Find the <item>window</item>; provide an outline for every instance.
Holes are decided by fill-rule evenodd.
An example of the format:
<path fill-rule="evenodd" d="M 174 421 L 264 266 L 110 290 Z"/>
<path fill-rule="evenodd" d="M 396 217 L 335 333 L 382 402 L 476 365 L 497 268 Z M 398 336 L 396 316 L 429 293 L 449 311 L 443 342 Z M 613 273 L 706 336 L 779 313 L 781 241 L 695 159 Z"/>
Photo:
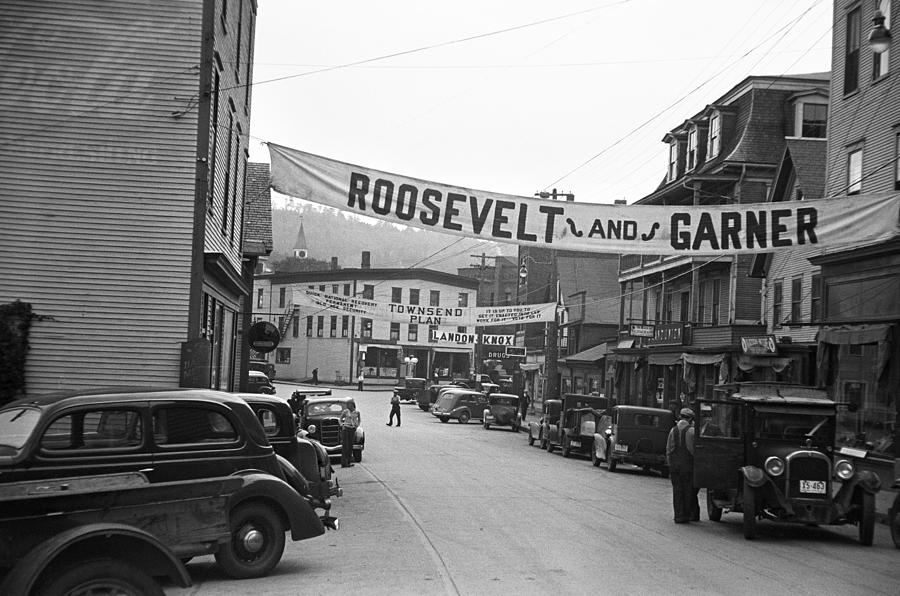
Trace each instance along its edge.
<path fill-rule="evenodd" d="M 661 290 L 658 289 L 654 291 L 654 322 L 658 323 L 662 321 L 662 305 L 663 299 Z"/>
<path fill-rule="evenodd" d="M 391 292 L 391 303 L 402 303 L 402 288 L 396 287 L 392 287 Z"/>
<path fill-rule="evenodd" d="M 698 289 L 698 311 L 697 316 L 699 325 L 703 325 L 705 321 L 706 299 L 707 287 L 708 287 L 706 282 L 700 282 Z"/>
<path fill-rule="evenodd" d="M 772 310 L 773 314 L 772 319 L 772 324 L 773 328 L 781 327 L 782 323 L 783 288 L 783 282 L 781 280 L 774 282 L 773 291 L 773 299 Z"/>
<path fill-rule="evenodd" d="M 392 340 L 399 341 L 400 333 L 400 323 L 396 323 L 392 322 L 390 325 L 390 339 Z"/>
<path fill-rule="evenodd" d="M 848 156 L 848 167 L 847 194 L 860 194 L 862 187 L 862 166 L 863 150 L 860 148 L 850 152 Z"/>
<path fill-rule="evenodd" d="M 717 157 L 720 147 L 721 120 L 719 114 L 713 114 L 710 118 L 709 122 L 708 143 L 708 154 L 709 158 Z"/>
<path fill-rule="evenodd" d="M 696 161 L 697 157 L 697 128 L 692 128 L 688 133 L 687 163 L 687 169 L 692 170 L 697 165 Z"/>
<path fill-rule="evenodd" d="M 802 291 L 802 278 L 796 278 L 792 280 L 791 287 L 791 314 L 790 321 L 793 323 L 797 323 L 801 321 Z"/>
<path fill-rule="evenodd" d="M 219 132 L 219 108 L 220 76 L 219 71 L 215 69 L 214 74 L 213 111 L 212 120 L 213 132 L 212 149 L 209 159 L 209 177 L 207 195 L 207 209 L 212 212 L 215 189 L 215 176 L 217 156 L 217 148 Z"/>
<path fill-rule="evenodd" d="M 242 35 L 243 0 L 239 0 L 238 9 L 238 21 L 236 39 L 235 69 L 235 73 L 239 75 L 240 68 Z"/>
<path fill-rule="evenodd" d="M 663 300 L 664 300 L 663 309 L 663 316 L 665 322 L 672 322 L 672 304 L 673 300 L 672 297 L 672 292 L 667 291 L 664 295 Z"/>
<path fill-rule="evenodd" d="M 337 316 L 330 316 L 330 338 L 337 338 Z"/>
<path fill-rule="evenodd" d="M 680 292 L 680 322 L 688 322 L 690 319 L 690 292 Z"/>
<path fill-rule="evenodd" d="M 873 79 L 877 79 L 886 75 L 889 71 L 889 57 L 890 49 L 883 52 L 873 52 Z M 878 3 L 878 8 L 884 16 L 884 27 L 890 31 L 890 0 L 880 0 Z"/>
<path fill-rule="evenodd" d="M 807 103 L 802 103 L 799 105 L 800 111 L 800 127 L 799 136 L 807 138 L 826 138 L 827 130 L 827 122 L 828 108 L 827 104 Z"/>
<path fill-rule="evenodd" d="M 321 286 L 320 284 L 318 288 L 319 290 L 319 291 L 324 293 L 326 291 L 326 287 L 323 283 Z"/>
<path fill-rule="evenodd" d="M 264 305 L 264 290 L 260 288 L 257 292 L 257 308 L 262 308 Z"/>
<path fill-rule="evenodd" d="M 434 290 L 430 290 L 430 299 L 429 306 L 440 306 L 440 291 Z"/>
<path fill-rule="evenodd" d="M 316 337 L 323 337 L 324 333 L 324 316 L 318 316 L 316 321 L 317 325 L 316 333 Z"/>
<path fill-rule="evenodd" d="M 77 450 L 77 454 L 83 454 L 88 449 L 110 449 L 133 448 L 141 445 L 143 438 L 143 432 L 140 412 L 133 410 L 89 410 L 63 416 L 53 421 L 42 436 L 40 446 L 42 450 L 49 450 L 58 452 L 62 450 Z"/>
<path fill-rule="evenodd" d="M 372 338 L 372 332 L 373 324 L 372 319 L 363 318 L 361 321 L 361 336 L 364 338 Z"/>
<path fill-rule="evenodd" d="M 339 292 L 339 285 L 337 284 L 333 284 L 331 287 L 331 293 L 337 295 Z"/>
<path fill-rule="evenodd" d="M 420 301 L 420 289 L 409 289 L 409 304 L 414 305 L 418 305 Z"/>
<path fill-rule="evenodd" d="M 351 292 L 351 284 L 347 283 L 343 285 L 343 294 L 346 296 L 350 296 Z"/>
<path fill-rule="evenodd" d="M 510 305 L 511 303 L 511 292 L 509 291 L 504 291 L 504 305 Z"/>
<path fill-rule="evenodd" d="M 675 180 L 677 176 L 677 168 L 678 152 L 677 141 L 671 141 L 669 149 L 668 172 L 667 177 L 669 181 Z"/>
<path fill-rule="evenodd" d="M 468 293 L 466 292 L 460 292 L 459 295 L 458 302 L 458 306 L 461 307 L 468 307 Z"/>
<path fill-rule="evenodd" d="M 231 210 L 229 230 L 229 240 L 232 246 L 234 246 L 235 240 L 235 223 L 240 214 L 236 212 L 238 202 L 239 182 L 245 178 L 240 175 L 240 157 L 241 149 L 240 140 L 242 133 L 241 125 L 238 123 L 236 129 L 236 139 L 237 139 L 234 158 L 234 183 L 231 189 Z M 240 196 L 243 196 L 244 190 L 240 188 Z"/>
<path fill-rule="evenodd" d="M 349 315 L 342 316 L 341 331 L 341 338 L 348 338 L 349 328 Z"/>
<path fill-rule="evenodd" d="M 467 327 L 463 326 L 458 326 L 457 329 L 457 333 L 462 334 L 466 334 L 467 332 Z"/>
<path fill-rule="evenodd" d="M 720 304 L 721 280 L 716 279 L 712 283 L 712 292 L 710 313 L 711 317 L 711 325 L 716 326 L 720 324 L 720 312 L 719 314 Z"/>
<path fill-rule="evenodd" d="M 230 165 L 232 160 L 234 119 L 234 113 L 230 110 L 228 127 L 227 131 L 228 137 L 226 160 L 224 189 L 222 194 L 223 200 L 223 204 L 221 224 L 221 232 L 224 237 L 228 228 L 229 195 L 231 186 L 231 170 Z"/>
<path fill-rule="evenodd" d="M 438 330 L 438 326 L 436 325 L 429 325 L 428 341 L 431 342 L 435 342 L 437 341 L 435 336 Z"/>
<path fill-rule="evenodd" d="M 275 363 L 278 364 L 290 364 L 291 360 L 291 348 L 276 348 Z"/>
<path fill-rule="evenodd" d="M 286 288 L 283 287 L 279 289 L 279 308 L 284 308 L 285 306 L 286 294 Z"/>
<path fill-rule="evenodd" d="M 418 325 L 410 324 L 408 330 L 408 341 L 414 341 L 412 342 L 418 341 Z"/>
<path fill-rule="evenodd" d="M 313 318 L 311 315 L 306 317 L 306 335 L 307 337 L 311 337 L 313 333 Z"/>
<path fill-rule="evenodd" d="M 153 433 L 155 442 L 159 445 L 226 443 L 237 441 L 238 437 L 236 430 L 229 420 L 221 413 L 206 409 L 186 407 L 159 408 L 153 412 Z"/>
<path fill-rule="evenodd" d="M 813 274 L 811 282 L 810 302 L 811 323 L 822 322 L 822 278 L 821 274 Z"/>
<path fill-rule="evenodd" d="M 363 291 L 363 298 L 368 299 L 374 299 L 374 285 L 368 284 L 364 284 Z"/>
<path fill-rule="evenodd" d="M 894 186 L 895 190 L 900 190 L 900 131 L 895 136 L 895 148 L 894 146 L 895 154 L 895 175 Z"/>
<path fill-rule="evenodd" d="M 299 319 L 299 309 L 294 309 L 293 313 L 292 322 L 292 335 L 295 339 L 299 337 L 299 328 L 300 324 Z"/>
<path fill-rule="evenodd" d="M 858 89 L 859 68 L 860 56 L 860 38 L 861 12 L 859 6 L 847 14 L 846 22 L 845 43 L 844 84 L 844 94 L 848 94 Z"/>

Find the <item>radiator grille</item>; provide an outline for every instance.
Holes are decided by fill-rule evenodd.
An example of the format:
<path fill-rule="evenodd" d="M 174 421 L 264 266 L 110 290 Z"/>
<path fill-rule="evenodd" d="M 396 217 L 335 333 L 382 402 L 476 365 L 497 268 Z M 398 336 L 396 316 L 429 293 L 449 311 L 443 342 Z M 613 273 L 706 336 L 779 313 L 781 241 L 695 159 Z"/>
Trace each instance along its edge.
<path fill-rule="evenodd" d="M 326 419 L 321 421 L 320 441 L 323 445 L 331 447 L 336 446 L 341 444 L 340 427 L 339 421 L 335 419 Z"/>

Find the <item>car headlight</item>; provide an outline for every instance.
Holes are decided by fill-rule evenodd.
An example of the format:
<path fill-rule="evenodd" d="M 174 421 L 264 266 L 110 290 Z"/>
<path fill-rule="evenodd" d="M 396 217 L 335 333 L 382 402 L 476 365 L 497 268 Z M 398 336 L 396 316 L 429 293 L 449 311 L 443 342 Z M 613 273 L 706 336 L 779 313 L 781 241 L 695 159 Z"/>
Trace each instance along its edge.
<path fill-rule="evenodd" d="M 307 428 L 307 432 L 311 434 L 315 434 L 317 429 L 315 424 L 310 424 Z"/>
<path fill-rule="evenodd" d="M 764 465 L 766 472 L 771 476 L 775 477 L 779 476 L 783 473 L 785 468 L 784 462 L 780 457 L 772 456 L 767 458 Z"/>
<path fill-rule="evenodd" d="M 834 466 L 835 474 L 841 479 L 845 481 L 853 477 L 855 471 L 853 463 L 848 460 L 843 459 L 837 461 Z"/>

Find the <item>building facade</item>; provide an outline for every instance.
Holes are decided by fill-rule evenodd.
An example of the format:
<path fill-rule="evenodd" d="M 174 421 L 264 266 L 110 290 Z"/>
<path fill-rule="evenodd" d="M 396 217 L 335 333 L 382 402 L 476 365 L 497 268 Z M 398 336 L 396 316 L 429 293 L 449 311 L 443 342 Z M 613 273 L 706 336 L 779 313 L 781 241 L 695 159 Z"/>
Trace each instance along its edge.
<path fill-rule="evenodd" d="M 420 324 L 398 323 L 308 307 L 293 302 L 294 292 L 305 288 L 343 296 L 358 296 L 386 304 L 391 303 L 447 307 L 475 307 L 478 299 L 478 280 L 427 269 L 380 269 L 363 267 L 358 269 L 333 269 L 329 271 L 259 274 L 255 281 L 254 321 L 271 321 L 280 328 L 281 340 L 275 351 L 267 357 L 274 363 L 278 379 L 303 381 L 311 379 L 315 369 L 320 382 L 355 383 L 361 371 L 370 382 L 390 382 L 408 375 L 443 380 L 470 377 L 474 364 L 474 343 L 453 344 L 434 339 L 434 332 L 473 334 L 474 328 L 434 324 L 427 322 Z"/>
<path fill-rule="evenodd" d="M 0 43 L 5 82 L 0 104 L 4 116 L 0 130 L 0 217 L 5 223 L 0 247 L 0 304 L 19 301 L 32 305 L 33 314 L 22 394 L 103 385 L 203 386 L 230 389 L 234 386 L 240 299 L 249 291 L 242 275 L 242 225 L 250 110 L 250 86 L 256 10 L 256 0 L 163 1 L 154 3 L 106 2 L 100 10 L 77 1 L 57 0 L 4 7 L 4 34 Z"/>

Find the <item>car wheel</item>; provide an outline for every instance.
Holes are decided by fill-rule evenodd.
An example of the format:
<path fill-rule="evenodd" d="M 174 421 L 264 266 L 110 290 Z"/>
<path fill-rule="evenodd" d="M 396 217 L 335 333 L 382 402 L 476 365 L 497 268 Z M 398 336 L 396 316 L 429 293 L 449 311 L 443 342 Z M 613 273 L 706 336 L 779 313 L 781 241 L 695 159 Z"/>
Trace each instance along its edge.
<path fill-rule="evenodd" d="M 485 430 L 489 430 L 490 428 L 490 424 L 486 422 L 483 425 L 483 426 Z"/>
<path fill-rule="evenodd" d="M 528 431 L 528 443 L 529 447 L 534 445 L 535 439 L 530 429 Z"/>
<path fill-rule="evenodd" d="M 519 426 L 517 422 L 513 422 L 511 426 L 511 428 L 512 432 L 517 433 L 519 432 Z"/>
<path fill-rule="evenodd" d="M 554 445 L 550 439 L 548 438 L 546 442 L 546 451 L 551 454 L 554 450 Z"/>
<path fill-rule="evenodd" d="M 900 549 L 900 493 L 898 493 L 888 513 L 888 518 L 890 529 L 892 539 L 896 548 Z"/>
<path fill-rule="evenodd" d="M 561 448 L 563 458 L 569 458 L 571 453 L 571 449 L 570 440 L 568 436 L 564 435 L 562 442 L 562 446 Z"/>
<path fill-rule="evenodd" d="M 868 492 L 862 490 L 861 499 L 861 511 L 858 528 L 860 544 L 864 546 L 871 546 L 873 542 L 875 518 L 875 496 Z"/>
<path fill-rule="evenodd" d="M 596 448 L 592 448 L 591 451 L 591 461 L 593 466 L 598 468 L 601 462 L 601 461 L 597 455 L 596 450 Z"/>
<path fill-rule="evenodd" d="M 466 411 L 462 411 L 464 412 L 461 412 L 458 418 L 458 423 L 461 424 L 467 424 L 470 418 L 470 414 Z"/>
<path fill-rule="evenodd" d="M 713 492 L 711 489 L 707 489 L 706 498 L 707 513 L 710 521 L 717 522 L 721 521 L 723 509 L 715 505 Z"/>
<path fill-rule="evenodd" d="M 547 449 L 547 446 L 548 442 L 545 435 L 542 433 L 540 433 L 539 438 L 540 442 L 539 443 L 539 448 L 545 450 Z"/>
<path fill-rule="evenodd" d="M 608 455 L 607 456 L 607 468 L 609 472 L 615 472 L 617 467 L 617 462 L 612 456 Z"/>
<path fill-rule="evenodd" d="M 745 481 L 743 487 L 742 503 L 743 517 L 743 531 L 745 539 L 750 540 L 756 538 L 756 508 L 755 489 Z"/>
<path fill-rule="evenodd" d="M 444 417 L 440 417 L 440 421 L 443 423 L 447 423 L 449 421 L 449 417 L 443 416 Z"/>
<path fill-rule="evenodd" d="M 121 594 L 139 596 L 164 596 L 164 592 L 156 581 L 141 569 L 127 562 L 111 558 L 99 558 L 74 563 L 55 572 L 49 580 L 36 588 L 35 593 L 56 595 L 57 594 L 73 595 L 90 594 Z"/>
<path fill-rule="evenodd" d="M 216 560 L 228 576 L 237 579 L 255 578 L 267 575 L 281 559 L 285 544 L 285 531 L 281 519 L 270 507 L 255 502 L 237 506 L 230 514 L 231 537 L 215 555 Z"/>
<path fill-rule="evenodd" d="M 354 462 L 359 463 L 362 461 L 362 450 L 354 450 L 353 453 L 353 458 Z"/>

